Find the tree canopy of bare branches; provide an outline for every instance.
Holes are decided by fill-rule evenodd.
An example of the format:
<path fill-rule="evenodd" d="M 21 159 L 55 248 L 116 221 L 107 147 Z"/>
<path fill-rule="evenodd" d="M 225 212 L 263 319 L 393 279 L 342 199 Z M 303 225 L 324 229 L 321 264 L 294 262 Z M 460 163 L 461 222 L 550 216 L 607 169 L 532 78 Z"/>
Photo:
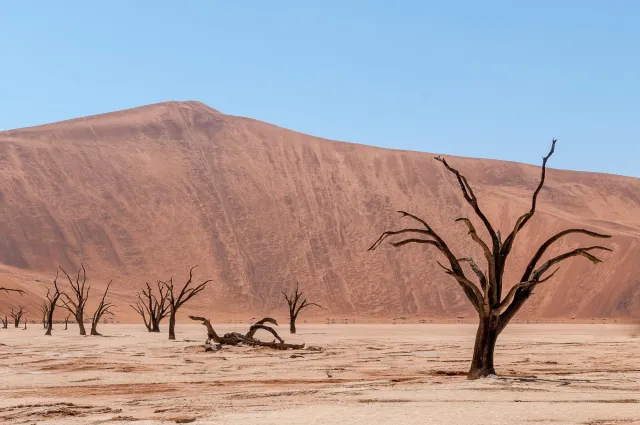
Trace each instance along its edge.
<path fill-rule="evenodd" d="M 283 291 L 281 291 L 287 303 L 289 308 L 290 326 L 290 333 L 295 335 L 296 331 L 296 321 L 300 311 L 307 307 L 314 306 L 324 309 L 320 304 L 308 302 L 305 297 L 300 303 L 300 299 L 302 296 L 302 292 L 299 291 L 299 286 L 297 281 L 296 286 L 293 292 L 289 295 Z"/>
<path fill-rule="evenodd" d="M 0 287 L 0 291 L 7 293 L 11 293 L 12 292 L 20 294 L 21 296 L 25 294 L 25 291 L 18 289 L 14 289 L 10 288 Z"/>
<path fill-rule="evenodd" d="M 112 282 L 110 281 L 106 288 L 102 298 L 92 318 L 92 324 L 90 334 L 97 336 L 101 335 L 97 330 L 97 326 L 99 322 L 103 315 L 113 315 L 112 311 L 109 309 L 115 306 L 111 303 L 105 302 L 106 295 Z"/>
<path fill-rule="evenodd" d="M 19 307 L 11 308 L 10 314 L 14 321 L 14 327 L 17 328 L 20 326 L 20 322 L 22 318 L 22 317 L 25 313 L 24 306 L 17 306 Z"/>
<path fill-rule="evenodd" d="M 518 218 L 513 228 L 504 240 L 482 210 L 476 195 L 464 175 L 439 156 L 435 158 L 454 176 L 465 200 L 485 228 L 490 238 L 490 243 L 485 242 L 478 234 L 472 221 L 464 216 L 455 220 L 465 226 L 472 241 L 480 247 L 486 262 L 484 271 L 473 258 L 457 256 L 439 234 L 424 220 L 413 214 L 403 211 L 398 211 L 404 217 L 408 217 L 418 225 L 393 231 L 385 231 L 368 250 L 375 250 L 384 241 L 392 237 L 390 244 L 394 247 L 399 247 L 409 244 L 420 244 L 435 247 L 446 259 L 447 265 L 437 262 L 444 271 L 456 281 L 479 316 L 479 322 L 471 365 L 467 377 L 473 379 L 495 374 L 494 363 L 494 348 L 499 335 L 539 285 L 551 279 L 558 270 L 557 266 L 565 260 L 580 256 L 596 264 L 602 261 L 592 253 L 596 251 L 612 251 L 608 247 L 596 245 L 577 248 L 552 257 L 546 261 L 541 261 L 544 255 L 554 243 L 568 235 L 578 234 L 596 238 L 610 238 L 610 236 L 579 228 L 566 229 L 552 236 L 539 247 L 527 265 L 520 279 L 513 285 L 503 297 L 503 278 L 508 258 L 518 235 L 535 214 L 537 200 L 545 181 L 547 162 L 554 152 L 556 143 L 555 138 L 547 155 L 543 158 L 540 181 L 533 194 L 530 209 Z M 471 278 L 467 276 L 462 264 L 467 264 L 475 277 Z"/>
<path fill-rule="evenodd" d="M 162 281 L 157 281 L 158 296 L 155 295 L 149 283 L 146 283 L 146 289 L 143 288 L 137 295 L 137 299 L 135 304 L 130 305 L 142 318 L 146 327 L 149 332 L 160 332 L 160 322 L 169 314 L 170 310 L 169 295 L 167 286 Z"/>
<path fill-rule="evenodd" d="M 79 326 L 79 335 L 86 335 L 86 332 L 84 324 L 84 311 L 89 295 L 91 287 L 86 285 L 87 276 L 84 264 L 81 263 L 81 268 L 78 270 L 76 278 L 74 282 L 69 275 L 61 266 L 59 267 L 66 277 L 70 284 L 75 300 L 70 297 L 66 293 L 62 293 L 62 307 L 64 308 L 72 314 Z M 82 273 L 82 282 L 81 279 L 81 271 Z"/>
<path fill-rule="evenodd" d="M 207 280 L 192 288 L 191 284 L 193 279 L 193 270 L 198 266 L 193 266 L 189 272 L 189 278 L 180 291 L 176 294 L 172 278 L 167 282 L 164 283 L 168 291 L 168 299 L 170 308 L 169 331 L 169 340 L 175 340 L 175 334 L 176 314 L 179 308 L 192 298 L 205 289 L 207 284 L 213 280 Z"/>
<path fill-rule="evenodd" d="M 54 286 L 54 291 L 52 292 L 48 287 L 47 290 L 46 299 L 47 325 L 47 329 L 45 335 L 50 336 L 52 332 L 53 322 L 53 317 L 55 308 L 59 299 L 62 294 L 59 289 L 57 280 L 58 278 L 58 271 L 56 271 L 56 276 L 53 282 Z"/>

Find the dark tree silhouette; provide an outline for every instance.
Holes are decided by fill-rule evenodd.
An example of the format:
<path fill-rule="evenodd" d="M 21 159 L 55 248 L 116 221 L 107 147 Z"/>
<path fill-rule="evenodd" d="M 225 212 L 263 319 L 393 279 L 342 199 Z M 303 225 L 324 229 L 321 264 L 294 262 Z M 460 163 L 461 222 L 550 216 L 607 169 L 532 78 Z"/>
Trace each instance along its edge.
<path fill-rule="evenodd" d="M 17 308 L 14 312 L 14 308 L 11 308 L 11 312 L 10 314 L 13 319 L 14 323 L 14 327 L 17 328 L 20 326 L 20 322 L 22 317 L 25 313 L 24 306 L 15 307 Z"/>
<path fill-rule="evenodd" d="M 57 280 L 58 276 L 58 271 L 56 271 L 56 277 L 53 282 L 55 291 L 51 292 L 49 288 L 47 288 L 46 300 L 47 315 L 46 319 L 47 323 L 47 329 L 45 335 L 50 336 L 52 332 L 53 320 L 54 311 L 56 306 L 59 299 L 62 294 L 59 289 Z"/>
<path fill-rule="evenodd" d="M 64 320 L 65 327 L 64 330 L 68 330 L 68 323 L 69 319 L 71 316 L 70 314 L 66 316 Z"/>
<path fill-rule="evenodd" d="M 77 276 L 74 283 L 68 273 L 61 267 L 58 267 L 66 276 L 72 289 L 75 299 L 71 299 L 66 293 L 62 293 L 62 307 L 71 313 L 74 317 L 79 326 L 79 335 L 86 335 L 86 332 L 84 324 L 84 311 L 91 287 L 90 286 L 86 287 L 86 279 L 87 281 L 86 271 L 84 266 L 81 262 L 81 267 L 78 271 Z M 80 274 L 82 271 L 82 282 Z"/>
<path fill-rule="evenodd" d="M 299 290 L 298 282 L 296 282 L 296 286 L 294 291 L 289 295 L 283 291 L 282 293 L 284 297 L 288 304 L 289 309 L 290 325 L 290 333 L 295 335 L 296 331 L 296 321 L 299 314 L 301 310 L 307 307 L 311 306 L 315 306 L 323 309 L 325 308 L 316 303 L 309 303 L 305 297 L 300 303 L 300 300 L 302 294 Z"/>
<path fill-rule="evenodd" d="M 138 294 L 138 298 L 134 304 L 130 305 L 143 319 L 145 326 L 149 332 L 160 332 L 160 322 L 169 314 L 170 310 L 168 287 L 162 282 L 158 280 L 157 285 L 159 296 L 155 295 L 149 283 L 146 283 L 146 290 L 143 288 Z"/>
<path fill-rule="evenodd" d="M 206 288 L 206 285 L 213 280 L 207 280 L 194 287 L 190 287 L 193 276 L 193 270 L 198 266 L 195 266 L 190 269 L 188 280 L 176 296 L 172 279 L 172 277 L 168 282 L 164 283 L 168 291 L 168 299 L 170 307 L 169 328 L 169 340 L 175 340 L 175 332 L 176 314 L 179 308 L 196 295 Z"/>
<path fill-rule="evenodd" d="M 467 376 L 472 379 L 495 374 L 494 363 L 494 348 L 499 335 L 531 295 L 538 285 L 549 280 L 557 272 L 557 268 L 546 274 L 551 268 L 572 257 L 581 256 L 596 264 L 602 262 L 591 251 L 612 251 L 604 246 L 592 246 L 574 249 L 551 258 L 540 265 L 542 257 L 555 242 L 570 234 L 581 234 L 596 238 L 609 238 L 610 236 L 579 228 L 571 228 L 555 234 L 539 247 L 529 262 L 520 280 L 513 285 L 503 298 L 503 277 L 508 257 L 513 247 L 516 237 L 534 215 L 538 196 L 544 184 L 547 161 L 554 152 L 556 142 L 554 138 L 550 152 L 543 158 L 540 182 L 533 194 L 530 210 L 518 218 L 513 229 L 503 241 L 498 230 L 497 232 L 481 209 L 477 197 L 465 177 L 442 157 L 435 157 L 450 173 L 454 175 L 464 198 L 471 207 L 488 232 L 491 241 L 488 245 L 478 234 L 471 220 L 463 217 L 455 220 L 464 224 L 471 239 L 482 249 L 487 265 L 486 273 L 481 269 L 473 258 L 469 257 L 462 258 L 455 255 L 446 243 L 425 220 L 407 212 L 399 211 L 402 216 L 410 218 L 422 227 L 418 227 L 384 232 L 368 250 L 375 250 L 387 237 L 399 235 L 404 238 L 390 242 L 392 246 L 399 247 L 412 243 L 429 245 L 438 249 L 447 260 L 449 267 L 437 262 L 459 285 L 479 316 L 479 322 L 470 369 Z M 477 279 L 478 285 L 468 278 L 463 268 L 462 263 L 468 264 Z"/>
<path fill-rule="evenodd" d="M 112 303 L 105 302 L 105 299 L 108 292 L 110 286 L 112 282 L 110 281 L 106 288 L 102 298 L 93 316 L 92 321 L 92 325 L 90 333 L 92 335 L 98 336 L 101 335 L 97 330 L 97 326 L 100 320 L 103 315 L 114 315 L 109 309 L 114 306 Z"/>
<path fill-rule="evenodd" d="M 208 337 L 205 343 L 205 351 L 215 351 L 221 348 L 221 345 L 232 345 L 245 344 L 251 346 L 256 346 L 267 347 L 281 350 L 296 349 L 303 349 L 306 344 L 287 344 L 271 326 L 265 325 L 267 323 L 278 326 L 277 321 L 272 318 L 266 317 L 253 324 L 245 335 L 235 332 L 227 333 L 223 336 L 219 337 L 213 328 L 209 319 L 197 316 L 189 316 L 190 319 L 201 322 L 207 329 L 207 333 Z M 255 333 L 259 330 L 263 330 L 272 334 L 278 341 L 266 342 L 260 340 L 255 337 Z M 216 344 L 212 349 L 211 345 L 212 342 Z"/>
<path fill-rule="evenodd" d="M 49 306 L 48 301 L 45 299 L 40 306 L 41 311 L 42 315 L 42 320 L 43 328 L 46 329 L 47 327 L 47 323 Z"/>
<path fill-rule="evenodd" d="M 8 328 L 8 317 L 6 316 L 2 319 L 1 317 L 0 320 L 2 323 L 3 330 Z"/>

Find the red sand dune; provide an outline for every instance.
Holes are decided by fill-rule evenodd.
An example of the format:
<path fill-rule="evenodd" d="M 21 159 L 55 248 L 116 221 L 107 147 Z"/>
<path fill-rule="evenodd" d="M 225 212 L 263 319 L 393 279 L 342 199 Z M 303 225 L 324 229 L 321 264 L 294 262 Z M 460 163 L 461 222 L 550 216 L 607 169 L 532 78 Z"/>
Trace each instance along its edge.
<path fill-rule="evenodd" d="M 365 251 L 382 231 L 407 224 L 394 211 L 408 210 L 428 220 L 462 256 L 469 246 L 464 226 L 452 221 L 461 215 L 472 216 L 453 179 L 430 154 L 377 148 L 321 139 L 246 118 L 225 115 L 199 102 L 169 102 L 30 128 L 0 132 L 0 286 L 22 287 L 31 294 L 23 299 L 32 302 L 43 295 L 59 264 L 73 271 L 83 261 L 96 288 L 102 288 L 111 277 L 120 320 L 130 320 L 134 314 L 126 305 L 142 282 L 174 276 L 175 282 L 183 282 L 191 265 L 199 264 L 196 278 L 214 278 L 214 283 L 190 307 L 216 317 L 232 314 L 258 314 L 286 310 L 280 292 L 298 280 L 309 297 L 330 309 L 326 315 L 368 315 L 378 317 L 413 315 L 443 317 L 473 314 L 457 285 L 436 266 L 437 251 L 419 245 L 396 249 L 386 245 L 374 253 Z M 548 236 L 565 227 L 584 227 L 614 235 L 606 244 L 615 250 L 602 256 L 605 261 L 596 267 L 581 257 L 565 263 L 554 279 L 541 286 L 518 317 L 565 318 L 640 316 L 640 179 L 601 174 L 551 170 L 540 198 L 538 213 L 519 237 L 507 275 L 513 283 L 529 256 Z M 526 211 L 539 177 L 539 167 L 508 162 L 451 157 L 449 161 L 467 175 L 490 219 L 506 234 L 521 213 Z M 592 240 L 574 235 L 557 247 L 564 250 Z M 2 295 L 3 310 L 16 297 Z M 540 141 L 541 157 L 548 148 L 547 141 Z"/>

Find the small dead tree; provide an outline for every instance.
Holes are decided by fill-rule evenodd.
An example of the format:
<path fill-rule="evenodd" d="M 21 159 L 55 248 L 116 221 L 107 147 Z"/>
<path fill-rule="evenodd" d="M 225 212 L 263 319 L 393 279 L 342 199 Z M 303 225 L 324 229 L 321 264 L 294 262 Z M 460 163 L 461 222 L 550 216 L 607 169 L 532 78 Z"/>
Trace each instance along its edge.
<path fill-rule="evenodd" d="M 62 295 L 59 289 L 57 280 L 58 276 L 58 272 L 56 270 L 56 277 L 53 282 L 55 291 L 53 293 L 48 287 L 46 297 L 47 301 L 47 319 L 46 317 L 47 325 L 47 330 L 45 334 L 46 336 L 50 336 L 52 332 L 53 320 L 54 311 L 58 301 L 61 295 Z"/>
<path fill-rule="evenodd" d="M 283 291 L 282 292 L 285 299 L 288 304 L 289 309 L 290 325 L 290 333 L 295 335 L 296 331 L 296 321 L 299 314 L 301 310 L 307 307 L 311 306 L 315 306 L 325 310 L 325 308 L 320 305 L 316 303 L 309 303 L 305 297 L 300 303 L 300 300 L 302 294 L 299 290 L 298 282 L 296 282 L 296 286 L 294 291 L 289 295 Z"/>
<path fill-rule="evenodd" d="M 0 317 L 0 321 L 2 322 L 3 329 L 7 329 L 8 327 L 8 318 L 6 315 L 2 320 Z"/>
<path fill-rule="evenodd" d="M 71 315 L 70 314 L 66 316 L 64 321 L 65 325 L 65 326 L 64 330 L 68 330 L 68 322 Z"/>
<path fill-rule="evenodd" d="M 170 313 L 170 307 L 168 289 L 166 285 L 162 282 L 158 280 L 157 285 L 159 296 L 155 295 L 149 283 L 146 283 L 146 291 L 144 288 L 138 293 L 136 302 L 130 306 L 141 316 L 148 331 L 149 332 L 160 332 L 160 322 Z"/>
<path fill-rule="evenodd" d="M 44 300 L 40 307 L 42 315 L 42 320 L 43 328 L 46 329 L 47 327 L 48 314 L 49 310 L 49 305 L 47 301 L 48 300 Z"/>
<path fill-rule="evenodd" d="M 12 309 L 11 307 L 11 312 L 10 314 L 13 319 L 15 328 L 19 328 L 21 319 L 25 312 L 23 305 L 18 307 L 17 306 L 15 312 L 13 307 Z"/>
<path fill-rule="evenodd" d="M 175 340 L 175 334 L 176 314 L 179 308 L 196 295 L 206 288 L 206 285 L 213 280 L 207 280 L 194 287 L 190 287 L 193 276 L 193 270 L 198 266 L 195 266 L 190 269 L 188 280 L 176 296 L 172 278 L 163 285 L 167 287 L 169 306 L 170 306 L 169 323 L 169 340 Z"/>
<path fill-rule="evenodd" d="M 389 237 L 400 235 L 404 238 L 390 242 L 392 246 L 399 247 L 409 244 L 421 244 L 435 247 L 447 259 L 449 267 L 437 262 L 443 270 L 457 282 L 479 316 L 479 325 L 477 330 L 472 361 L 467 377 L 473 379 L 495 374 L 494 363 L 494 348 L 499 335 L 540 284 L 550 280 L 557 271 L 557 268 L 547 274 L 550 269 L 569 258 L 581 256 L 596 264 L 602 261 L 591 253 L 597 251 L 612 251 L 604 246 L 592 246 L 574 249 L 551 258 L 539 265 L 544 255 L 553 244 L 565 236 L 572 234 L 580 234 L 596 238 L 610 238 L 610 236 L 579 228 L 566 229 L 552 236 L 539 247 L 527 265 L 521 278 L 511 286 L 506 295 L 503 297 L 503 277 L 508 257 L 512 250 L 516 237 L 534 215 L 538 196 L 544 184 L 547 161 L 554 152 L 556 142 L 554 138 L 549 153 L 543 158 L 540 182 L 533 194 L 530 210 L 519 217 L 511 231 L 504 240 L 488 219 L 480 207 L 477 197 L 465 177 L 442 157 L 435 157 L 455 177 L 465 200 L 471 207 L 488 232 L 490 240 L 488 244 L 479 236 L 474 225 L 470 219 L 462 217 L 455 221 L 464 224 L 472 241 L 479 246 L 486 260 L 486 269 L 482 269 L 473 258 L 457 256 L 439 234 L 424 220 L 407 212 L 399 211 L 402 217 L 408 217 L 417 223 L 416 227 L 384 232 L 368 250 L 374 250 Z M 475 284 L 466 274 L 462 264 L 467 264 L 477 279 Z"/>
<path fill-rule="evenodd" d="M 114 305 L 111 303 L 105 302 L 105 299 L 108 292 L 110 286 L 112 282 L 110 281 L 106 288 L 102 298 L 93 316 L 92 321 L 92 325 L 91 329 L 90 334 L 96 336 L 102 335 L 97 331 L 97 326 L 100 320 L 103 315 L 114 315 L 109 309 Z"/>
<path fill-rule="evenodd" d="M 27 326 L 28 320 L 25 316 L 24 322 L 24 326 L 23 330 L 27 330 Z"/>
<path fill-rule="evenodd" d="M 221 345 L 234 345 L 245 344 L 251 346 L 259 346 L 282 350 L 293 349 L 303 349 L 306 344 L 287 344 L 284 341 L 271 326 L 265 325 L 266 322 L 276 326 L 278 325 L 276 320 L 272 318 L 266 317 L 253 324 L 245 335 L 235 332 L 225 334 L 223 337 L 219 337 L 213 328 L 209 319 L 197 316 L 189 316 L 190 319 L 201 322 L 207 329 L 207 333 L 208 337 L 205 343 L 206 351 L 215 351 L 221 348 Z M 257 330 L 264 330 L 272 334 L 277 340 L 270 342 L 261 341 L 254 336 Z M 211 349 L 211 342 L 215 343 L 214 349 Z"/>
<path fill-rule="evenodd" d="M 81 262 L 81 268 L 77 271 L 77 276 L 74 283 L 68 273 L 60 266 L 60 270 L 65 274 L 70 285 L 75 299 L 71 299 L 66 293 L 62 293 L 62 307 L 73 315 L 79 327 L 79 335 L 86 335 L 86 332 L 84 324 L 84 311 L 91 287 L 90 286 L 86 287 L 86 279 L 87 281 L 86 271 L 84 266 Z M 65 321 L 65 331 L 67 328 L 67 324 Z M 80 275 L 82 271 L 82 282 Z"/>

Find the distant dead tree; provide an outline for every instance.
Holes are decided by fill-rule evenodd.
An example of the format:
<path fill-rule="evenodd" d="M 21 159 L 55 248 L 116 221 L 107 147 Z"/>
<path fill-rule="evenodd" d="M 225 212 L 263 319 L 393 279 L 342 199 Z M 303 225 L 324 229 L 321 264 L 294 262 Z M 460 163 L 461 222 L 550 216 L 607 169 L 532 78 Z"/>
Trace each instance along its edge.
<path fill-rule="evenodd" d="M 23 305 L 18 307 L 17 306 L 15 312 L 13 307 L 12 309 L 11 307 L 11 312 L 10 314 L 14 321 L 14 324 L 15 328 L 18 328 L 20 324 L 21 319 L 25 312 Z"/>
<path fill-rule="evenodd" d="M 105 302 L 105 299 L 108 292 L 110 286 L 112 282 L 110 281 L 106 288 L 102 298 L 93 316 L 92 321 L 92 325 L 90 333 L 92 335 L 98 336 L 101 335 L 97 330 L 97 326 L 100 320 L 103 315 L 114 315 L 109 309 L 114 305 L 111 303 Z"/>
<path fill-rule="evenodd" d="M 45 334 L 46 336 L 50 336 L 52 332 L 53 320 L 54 311 L 61 294 L 60 289 L 59 291 L 57 280 L 58 276 L 58 272 L 56 270 L 56 277 L 53 282 L 55 291 L 52 293 L 48 287 L 46 296 L 47 300 L 47 307 L 46 305 L 47 313 L 47 319 L 46 317 L 47 325 L 47 330 Z"/>
<path fill-rule="evenodd" d="M 49 308 L 49 304 L 47 300 L 44 300 L 40 306 L 41 311 L 42 315 L 42 320 L 43 328 L 45 329 L 47 328 L 47 324 Z"/>
<path fill-rule="evenodd" d="M 170 308 L 169 323 L 169 340 L 175 340 L 175 332 L 176 314 L 179 308 L 196 295 L 206 288 L 206 285 L 213 280 L 207 280 L 194 287 L 190 287 L 191 283 L 192 283 L 193 271 L 197 266 L 195 266 L 190 269 L 188 280 L 176 296 L 172 279 L 172 277 L 168 282 L 164 283 L 168 291 L 168 299 Z"/>
<path fill-rule="evenodd" d="M 81 267 L 78 271 L 77 276 L 74 283 L 68 273 L 60 266 L 60 270 L 64 273 L 68 280 L 72 290 L 75 299 L 71 299 L 66 293 L 62 293 L 62 307 L 73 315 L 79 327 L 79 335 L 86 335 L 86 332 L 84 324 L 84 311 L 91 287 L 86 285 L 87 276 L 84 265 L 81 262 Z M 67 324 L 65 321 L 65 329 L 67 329 Z M 80 275 L 82 271 L 82 282 Z"/>
<path fill-rule="evenodd" d="M 296 321 L 299 314 L 301 310 L 307 307 L 311 306 L 315 306 L 323 309 L 325 308 L 316 303 L 309 303 L 305 297 L 300 303 L 300 300 L 302 294 L 299 290 L 298 282 L 296 282 L 296 286 L 294 291 L 289 295 L 283 291 L 282 292 L 283 295 L 288 304 L 289 309 L 290 325 L 290 333 L 295 335 L 296 331 Z"/>
<path fill-rule="evenodd" d="M 2 323 L 3 329 L 7 329 L 8 327 L 8 317 L 6 316 L 2 319 L 1 317 L 0 320 Z"/>
<path fill-rule="evenodd" d="M 134 304 L 130 305 L 143 319 L 145 326 L 149 332 L 160 332 L 159 326 L 161 322 L 170 312 L 169 293 L 167 286 L 162 282 L 158 280 L 157 285 L 159 296 L 155 295 L 149 283 L 146 283 L 146 290 L 143 288 L 137 295 L 138 298 Z"/>
<path fill-rule="evenodd" d="M 444 158 L 437 156 L 436 160 L 442 163 L 446 170 L 454 175 L 464 198 L 471 207 L 488 232 L 491 241 L 488 245 L 478 234 L 471 220 L 464 217 L 455 220 L 464 224 L 472 241 L 480 247 L 486 260 L 487 268 L 484 272 L 473 258 L 456 256 L 447 244 L 426 221 L 405 211 L 398 211 L 404 217 L 408 217 L 422 226 L 384 232 L 368 250 L 374 250 L 385 240 L 391 236 L 401 235 L 407 237 L 390 243 L 393 247 L 400 247 L 412 243 L 430 245 L 439 250 L 449 263 L 448 267 L 438 262 L 447 275 L 455 279 L 478 314 L 479 320 L 472 361 L 467 377 L 473 379 L 495 374 L 494 363 L 494 348 L 499 335 L 531 295 L 538 285 L 549 280 L 557 272 L 557 268 L 545 275 L 551 268 L 569 258 L 581 256 L 596 264 L 602 262 L 591 251 L 612 251 L 604 246 L 592 246 L 574 249 L 551 258 L 538 265 L 547 250 L 557 241 L 570 234 L 581 234 L 596 238 L 609 238 L 610 236 L 579 228 L 566 229 L 554 235 L 541 245 L 528 263 L 520 280 L 513 285 L 504 297 L 502 295 L 505 266 L 514 244 L 516 237 L 534 215 L 538 196 L 544 184 L 546 171 L 546 163 L 554 152 L 556 142 L 554 138 L 549 153 L 543 158 L 540 182 L 532 195 L 531 209 L 518 218 L 513 229 L 504 240 L 491 224 L 481 209 L 477 198 L 466 178 L 456 169 L 450 166 Z M 478 285 L 468 278 L 463 268 L 462 263 L 467 264 L 477 278 Z"/>
<path fill-rule="evenodd" d="M 28 320 L 25 316 L 24 322 L 24 326 L 23 330 L 27 330 L 27 326 Z"/>
<path fill-rule="evenodd" d="M 65 326 L 64 330 L 68 330 L 68 323 L 69 319 L 71 316 L 70 314 L 66 316 L 64 321 L 65 325 Z"/>

